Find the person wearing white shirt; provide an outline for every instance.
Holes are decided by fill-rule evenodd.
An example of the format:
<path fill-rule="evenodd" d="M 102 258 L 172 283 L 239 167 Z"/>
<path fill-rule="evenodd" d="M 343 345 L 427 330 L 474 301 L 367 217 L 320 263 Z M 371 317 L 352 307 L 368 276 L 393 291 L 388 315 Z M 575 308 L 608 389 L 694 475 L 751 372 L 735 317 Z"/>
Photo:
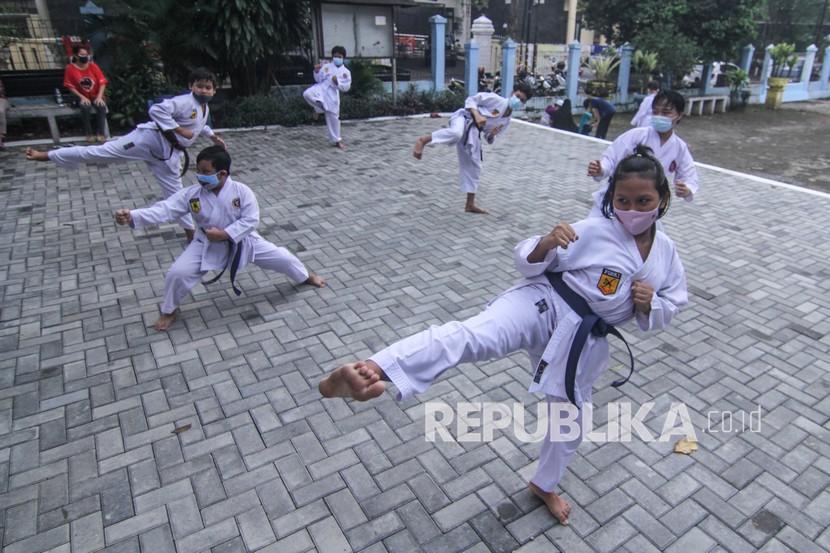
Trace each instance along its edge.
<path fill-rule="evenodd" d="M 656 81 L 650 81 L 647 86 L 647 96 L 642 100 L 636 113 L 629 124 L 634 127 L 649 127 L 652 113 L 652 107 L 655 96 L 660 91 L 660 84 Z"/>
<path fill-rule="evenodd" d="M 429 144 L 438 144 L 455 145 L 459 162 L 460 184 L 461 191 L 466 193 L 465 212 L 484 214 L 488 212 L 475 204 L 475 195 L 479 187 L 483 158 L 481 138 L 482 133 L 488 144 L 493 144 L 496 137 L 508 128 L 513 112 L 523 106 L 532 95 L 531 87 L 523 83 L 517 83 L 510 98 L 506 98 L 494 93 L 486 92 L 478 93 L 466 99 L 464 108 L 459 109 L 450 116 L 448 127 L 422 136 L 417 139 L 413 152 L 414 158 L 421 160 L 424 148 Z"/>
<path fill-rule="evenodd" d="M 665 329 L 688 300 L 685 272 L 672 240 L 657 228 L 656 222 L 669 209 L 671 194 L 662 166 L 643 145 L 618 164 L 610 191 L 603 204 L 603 218 L 588 218 L 573 225 L 559 223 L 548 235 L 537 235 L 521 242 L 514 248 L 514 263 L 524 279 L 492 300 L 482 312 L 462 322 L 456 321 L 432 327 L 393 344 L 364 360 L 339 366 L 319 382 L 318 389 L 323 397 L 347 397 L 363 402 L 382 395 L 389 381 L 396 386 L 399 402 L 426 391 L 443 372 L 458 365 L 503 358 L 518 350 L 526 350 L 531 360 L 530 392 L 543 392 L 551 409 L 573 406 L 578 410 L 575 421 L 576 437 L 549 425 L 541 447 L 538 467 L 528 486 L 562 524 L 567 524 L 571 506 L 554 491 L 581 440 L 581 408 L 591 402 L 593 384 L 608 367 L 609 349 L 606 334 L 621 337 L 614 326 L 634 320 L 641 330 Z M 612 383 L 617 388 L 628 378 Z M 629 376 L 634 369 L 632 355 Z"/>
<path fill-rule="evenodd" d="M 351 85 L 351 73 L 345 66 L 346 49 L 341 46 L 336 46 L 331 51 L 332 61 L 328 63 L 321 63 L 314 66 L 314 74 L 315 84 L 304 91 L 303 96 L 307 103 L 312 106 L 316 115 L 324 114 L 327 127 L 328 137 L 332 145 L 345 150 L 345 146 L 340 133 L 340 92 L 348 92 Z"/>

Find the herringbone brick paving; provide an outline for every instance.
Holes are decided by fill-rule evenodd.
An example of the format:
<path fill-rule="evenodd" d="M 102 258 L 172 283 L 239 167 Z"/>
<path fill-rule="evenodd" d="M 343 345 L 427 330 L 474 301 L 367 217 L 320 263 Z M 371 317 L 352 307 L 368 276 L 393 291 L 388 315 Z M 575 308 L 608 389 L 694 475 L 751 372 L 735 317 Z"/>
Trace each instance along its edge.
<path fill-rule="evenodd" d="M 691 303 L 667 332 L 650 335 L 629 332 L 639 365 L 631 384 L 613 390 L 607 373 L 596 388 L 597 427 L 606 423 L 601 407 L 609 401 L 656 402 L 646 426 L 658 434 L 671 402 L 686 402 L 698 430 L 707 426 L 707 412 L 763 409 L 762 432 L 698 433 L 701 449 L 689 457 L 672 453 L 672 442 L 583 443 L 561 486 L 574 507 L 570 527 L 559 526 L 525 488 L 539 448 L 504 432 L 487 444 L 425 442 L 424 401 L 523 401 L 532 426 L 536 398 L 526 392 L 529 374 L 525 355 L 453 370 L 424 395 L 400 405 L 388 394 L 369 404 L 320 399 L 315 384 L 327 370 L 431 324 L 469 316 L 516 279 L 510 252 L 517 240 L 586 215 L 595 183 L 584 176 L 586 165 L 604 146 L 517 123 L 486 152 L 480 203 L 493 211 L 489 216 L 464 215 L 453 149 L 431 147 L 419 163 L 410 154 L 413 138 L 440 125 L 442 120 L 412 119 L 343 125 L 349 149 L 345 154 L 326 147 L 320 126 L 227 134 L 235 177 L 251 186 L 260 200 L 262 236 L 291 249 L 330 282 L 325 290 L 293 287 L 285 278 L 250 267 L 238 280 L 246 294 L 235 299 L 226 283 L 197 287 L 183 306 L 181 319 L 168 334 L 152 331 L 166 269 L 183 247 L 183 234 L 176 226 L 137 232 L 114 226 L 113 209 L 147 205 L 159 195 L 154 179 L 141 164 L 84 167 L 73 171 L 24 161 L 19 152 L 0 153 L 0 282 L 0 501 L 3 550 L 9 553 L 186 553 L 386 551 L 670 552 L 830 551 L 830 321 L 830 273 L 826 225 L 829 199 L 701 169 L 702 192 L 692 206 L 677 201 L 665 223 L 688 269 Z"/>

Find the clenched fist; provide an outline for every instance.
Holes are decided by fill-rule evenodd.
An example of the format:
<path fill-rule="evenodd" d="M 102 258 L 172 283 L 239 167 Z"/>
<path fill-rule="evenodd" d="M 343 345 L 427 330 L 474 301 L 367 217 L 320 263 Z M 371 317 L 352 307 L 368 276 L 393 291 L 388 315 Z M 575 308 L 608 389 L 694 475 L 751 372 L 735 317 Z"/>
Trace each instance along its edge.
<path fill-rule="evenodd" d="M 653 288 L 645 281 L 634 281 L 631 286 L 632 299 L 636 310 L 647 315 L 651 312 L 651 302 L 653 298 L 654 292 Z"/>
<path fill-rule="evenodd" d="M 128 210 L 123 208 L 116 210 L 115 215 L 115 219 L 117 224 L 122 225 L 127 225 L 132 223 L 132 219 L 129 208 Z"/>

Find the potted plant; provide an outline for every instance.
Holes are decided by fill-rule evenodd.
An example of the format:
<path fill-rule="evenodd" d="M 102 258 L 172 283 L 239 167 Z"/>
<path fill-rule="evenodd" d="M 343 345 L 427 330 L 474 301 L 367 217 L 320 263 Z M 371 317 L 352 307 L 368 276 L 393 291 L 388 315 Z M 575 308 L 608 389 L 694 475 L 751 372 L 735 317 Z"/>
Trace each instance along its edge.
<path fill-rule="evenodd" d="M 587 82 L 586 87 L 586 93 L 593 96 L 604 97 L 610 96 L 616 88 L 616 83 L 610 80 L 612 72 L 618 67 L 620 61 L 614 50 L 609 48 L 602 55 L 591 58 L 588 62 L 588 66 L 593 74 L 593 79 Z"/>
<path fill-rule="evenodd" d="M 795 45 L 790 43 L 778 43 L 769 51 L 773 62 L 771 76 L 768 82 L 768 89 L 765 104 L 767 108 L 774 109 L 778 109 L 782 101 L 785 87 L 789 81 L 788 72 L 795 64 L 797 60 L 795 53 Z"/>
<path fill-rule="evenodd" d="M 730 87 L 730 107 L 734 109 L 740 106 L 742 108 L 746 107 L 751 92 L 746 88 L 749 82 L 749 77 L 747 72 L 742 69 L 737 69 L 725 75 L 727 83 Z"/>
<path fill-rule="evenodd" d="M 639 92 L 643 95 L 645 92 L 646 86 L 657 66 L 658 60 L 658 56 L 656 52 L 651 52 L 638 50 L 634 53 L 632 61 L 639 78 Z"/>

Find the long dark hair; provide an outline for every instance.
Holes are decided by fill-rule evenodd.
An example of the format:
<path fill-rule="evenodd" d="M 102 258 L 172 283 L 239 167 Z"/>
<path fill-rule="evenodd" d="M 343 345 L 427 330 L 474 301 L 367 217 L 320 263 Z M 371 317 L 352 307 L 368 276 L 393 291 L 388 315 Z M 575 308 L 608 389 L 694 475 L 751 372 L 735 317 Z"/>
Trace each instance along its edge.
<path fill-rule="evenodd" d="M 668 180 L 661 162 L 653 154 L 653 150 L 642 144 L 635 146 L 634 153 L 618 163 L 613 174 L 609 179 L 609 183 L 601 204 L 602 213 L 607 218 L 611 218 L 613 214 L 613 200 L 615 192 L 615 185 L 618 180 L 629 174 L 636 174 L 642 178 L 653 180 L 661 202 L 661 206 L 658 212 L 658 218 L 663 217 L 668 211 L 671 201 L 671 194 Z"/>

